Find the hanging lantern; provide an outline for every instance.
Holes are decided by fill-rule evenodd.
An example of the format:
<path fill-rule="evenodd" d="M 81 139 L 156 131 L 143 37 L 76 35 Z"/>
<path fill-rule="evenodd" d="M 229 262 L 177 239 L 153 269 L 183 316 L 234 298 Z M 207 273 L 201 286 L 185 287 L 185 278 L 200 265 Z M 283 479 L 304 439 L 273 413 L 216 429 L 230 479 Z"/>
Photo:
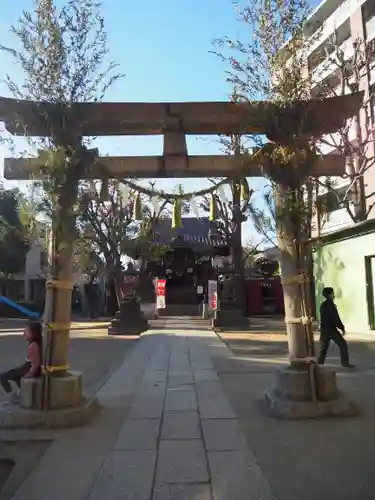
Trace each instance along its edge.
<path fill-rule="evenodd" d="M 246 178 L 242 178 L 244 179 L 241 179 L 241 200 L 244 202 L 248 203 L 250 200 L 250 191 L 248 182 Z"/>
<path fill-rule="evenodd" d="M 212 222 L 218 219 L 218 207 L 216 197 L 214 194 L 211 194 L 210 207 L 210 213 L 209 220 Z"/>
<path fill-rule="evenodd" d="M 172 219 L 172 228 L 175 229 L 180 228 L 182 227 L 181 208 L 181 204 L 179 199 L 175 199 L 174 204 L 173 202 Z"/>
<path fill-rule="evenodd" d="M 140 193 L 138 191 L 135 195 L 134 200 L 134 204 L 133 209 L 134 219 L 137 221 L 141 221 L 142 219 L 142 210 Z"/>
<path fill-rule="evenodd" d="M 104 177 L 102 180 L 102 182 L 100 192 L 100 201 L 103 202 L 109 201 L 109 181 L 108 177 Z"/>

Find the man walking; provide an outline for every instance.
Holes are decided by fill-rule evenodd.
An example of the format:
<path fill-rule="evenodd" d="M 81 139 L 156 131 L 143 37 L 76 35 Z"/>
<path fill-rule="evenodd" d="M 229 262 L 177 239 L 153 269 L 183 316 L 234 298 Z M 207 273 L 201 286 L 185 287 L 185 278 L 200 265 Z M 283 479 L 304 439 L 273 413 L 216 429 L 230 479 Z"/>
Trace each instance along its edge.
<path fill-rule="evenodd" d="M 318 364 L 324 364 L 327 353 L 331 340 L 336 343 L 340 350 L 341 363 L 343 367 L 350 368 L 355 368 L 349 361 L 348 345 L 344 337 L 345 333 L 345 328 L 341 320 L 334 301 L 335 295 L 332 287 L 325 287 L 322 292 L 325 299 L 320 306 L 320 352 L 318 360 Z M 340 329 L 342 333 L 339 332 Z"/>

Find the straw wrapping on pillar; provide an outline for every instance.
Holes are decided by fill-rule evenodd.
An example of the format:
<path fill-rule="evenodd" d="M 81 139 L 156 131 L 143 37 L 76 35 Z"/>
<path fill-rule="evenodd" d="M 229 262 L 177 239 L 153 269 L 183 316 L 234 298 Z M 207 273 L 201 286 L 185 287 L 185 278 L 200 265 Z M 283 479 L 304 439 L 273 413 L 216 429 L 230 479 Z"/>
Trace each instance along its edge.
<path fill-rule="evenodd" d="M 216 196 L 213 194 L 211 195 L 210 204 L 210 213 L 209 220 L 212 222 L 218 219 L 218 209 Z"/>
<path fill-rule="evenodd" d="M 241 200 L 246 203 L 248 203 L 250 200 L 250 190 L 248 182 L 246 178 L 242 178 L 244 179 L 241 179 Z"/>
<path fill-rule="evenodd" d="M 142 219 L 142 209 L 140 193 L 138 192 L 135 194 L 133 211 L 134 215 L 134 219 L 137 221 L 141 221 Z"/>

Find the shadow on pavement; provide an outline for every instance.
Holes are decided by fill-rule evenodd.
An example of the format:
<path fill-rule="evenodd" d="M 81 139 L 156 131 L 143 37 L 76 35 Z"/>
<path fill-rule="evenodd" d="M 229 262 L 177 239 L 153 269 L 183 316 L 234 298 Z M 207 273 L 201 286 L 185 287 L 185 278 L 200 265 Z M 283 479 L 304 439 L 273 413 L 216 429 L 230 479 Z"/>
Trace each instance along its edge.
<path fill-rule="evenodd" d="M 262 406 L 264 390 L 275 386 L 275 370 L 287 363 L 287 341 L 284 333 L 221 332 L 219 333 L 235 355 L 225 359 L 221 357 L 214 358 L 215 365 L 233 408 L 237 415 L 250 447 L 254 452 L 278 500 L 302 499 L 307 500 L 327 499 L 334 500 L 373 500 L 375 488 L 374 462 L 375 436 L 373 430 L 375 418 L 375 342 L 348 340 L 352 362 L 357 366 L 357 371 L 349 371 L 341 368 L 338 348 L 334 344 L 330 348 L 326 364 L 337 369 L 338 386 L 347 397 L 359 403 L 362 415 L 354 418 L 301 421 L 283 421 L 267 416 Z"/>

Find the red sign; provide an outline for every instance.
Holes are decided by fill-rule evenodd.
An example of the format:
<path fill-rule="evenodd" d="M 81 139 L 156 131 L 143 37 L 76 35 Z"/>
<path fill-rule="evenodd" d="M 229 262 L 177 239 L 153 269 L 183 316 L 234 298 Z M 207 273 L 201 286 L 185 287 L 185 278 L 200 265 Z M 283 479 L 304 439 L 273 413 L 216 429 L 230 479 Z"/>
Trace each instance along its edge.
<path fill-rule="evenodd" d="M 167 281 L 163 279 L 159 279 L 158 281 L 157 279 L 157 296 L 165 296 L 166 282 Z"/>
<path fill-rule="evenodd" d="M 214 292 L 211 297 L 211 306 L 212 310 L 217 310 L 217 294 L 218 293 Z"/>

